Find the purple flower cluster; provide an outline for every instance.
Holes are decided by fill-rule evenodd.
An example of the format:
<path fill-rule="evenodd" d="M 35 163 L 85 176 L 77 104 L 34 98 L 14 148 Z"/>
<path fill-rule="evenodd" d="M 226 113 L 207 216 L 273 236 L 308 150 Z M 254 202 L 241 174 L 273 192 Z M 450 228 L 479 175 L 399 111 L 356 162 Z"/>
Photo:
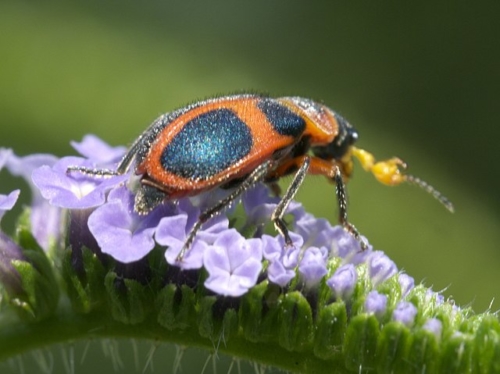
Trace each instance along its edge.
<path fill-rule="evenodd" d="M 401 294 L 398 302 L 393 310 L 390 320 L 399 322 L 408 327 L 413 327 L 418 311 L 417 307 L 412 303 L 405 299 L 415 287 L 413 278 L 405 273 L 399 273 L 398 278 L 398 282 Z M 379 318 L 383 318 L 387 311 L 389 296 L 376 290 L 371 290 L 365 298 L 364 309 L 366 313 L 375 315 Z M 430 289 L 425 289 L 425 294 L 423 302 L 426 306 L 437 306 L 441 305 L 445 302 L 444 297 L 440 294 L 435 292 Z M 442 329 L 442 323 L 438 318 L 430 317 L 424 323 L 422 328 L 440 338 Z M 455 306 L 453 311 L 457 312 L 461 309 Z M 386 267 L 382 265 L 382 270 Z"/>
<path fill-rule="evenodd" d="M 21 249 L 5 234 L 0 229 L 0 283 L 12 294 L 20 293 L 22 290 L 21 280 L 19 274 L 17 273 L 12 265 L 11 261 L 16 260 L 20 260 L 24 259 Z M 7 195 L 0 194 L 0 221 L 5 213 L 13 208 L 19 196 L 20 190 L 15 190 Z M 0 149 L 0 171 L 6 163 L 8 153 Z"/>
<path fill-rule="evenodd" d="M 292 202 L 287 212 L 293 219 L 291 238 L 294 244 L 293 248 L 286 248 L 280 235 L 272 236 L 264 234 L 264 228 L 279 201 L 264 185 L 258 185 L 245 193 L 241 199 L 246 218 L 241 231 L 232 228 L 226 215 L 220 215 L 207 222 L 198 233 L 182 261 L 177 261 L 177 257 L 200 213 L 219 199 L 226 192 L 217 190 L 189 199 L 165 202 L 147 215 L 138 215 L 133 209 L 134 195 L 128 187 L 128 181 L 134 181 L 134 175 L 100 176 L 89 175 L 76 171 L 68 171 L 68 167 L 113 168 L 126 150 L 122 147 L 112 148 L 96 137 L 88 135 L 80 142 L 71 144 L 84 157 L 65 157 L 58 159 L 49 155 L 16 156 L 9 150 L 1 149 L 0 160 L 13 174 L 24 177 L 33 189 L 31 220 L 34 236 L 46 251 L 61 237 L 63 212 L 69 212 L 69 220 L 84 219 L 77 225 L 83 225 L 93 239 L 82 241 L 82 245 L 96 244 L 99 251 L 122 263 L 133 263 L 143 258 L 158 245 L 165 248 L 166 263 L 185 269 L 205 269 L 209 273 L 204 285 L 217 294 L 236 297 L 244 294 L 257 283 L 264 271 L 269 282 L 286 287 L 295 279 L 306 290 L 313 288 L 324 278 L 336 299 L 347 299 L 354 291 L 358 277 L 357 265 L 366 264 L 373 288 L 398 273 L 395 264 L 384 254 L 371 248 L 362 251 L 358 242 L 339 226 L 333 227 L 327 220 L 317 219 L 304 211 L 300 204 Z M 366 310 L 379 315 L 384 309 L 388 299 L 372 290 L 366 301 Z M 404 296 L 414 287 L 411 278 L 400 274 L 400 283 Z M 251 238 L 246 238 L 239 232 L 252 232 Z"/>
<path fill-rule="evenodd" d="M 21 177 L 27 182 L 31 189 L 32 195 L 31 213 L 30 220 L 33 234 L 42 248 L 48 250 L 53 242 L 59 237 L 62 228 L 61 221 L 60 209 L 50 204 L 42 196 L 33 183 L 31 176 L 34 170 L 42 166 L 53 166 L 57 160 L 56 156 L 45 154 L 38 154 L 21 157 L 16 156 L 10 149 L 0 148 L 0 159 L 2 159 L 0 166 L 4 166 L 12 175 Z"/>

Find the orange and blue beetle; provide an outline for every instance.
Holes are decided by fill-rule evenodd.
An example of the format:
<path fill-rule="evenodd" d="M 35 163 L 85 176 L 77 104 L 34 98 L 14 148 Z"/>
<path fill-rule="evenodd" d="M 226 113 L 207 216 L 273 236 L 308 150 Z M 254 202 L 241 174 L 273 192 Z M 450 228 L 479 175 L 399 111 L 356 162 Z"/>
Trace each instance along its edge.
<path fill-rule="evenodd" d="M 210 99 L 198 102 L 159 117 L 136 139 L 115 170 L 76 168 L 69 169 L 93 175 L 113 175 L 127 173 L 134 164 L 135 174 L 140 176 L 140 186 L 135 196 L 135 210 L 140 214 L 147 214 L 164 201 L 196 195 L 218 187 L 234 189 L 227 197 L 202 213 L 188 235 L 186 242 L 177 259 L 181 261 L 202 225 L 211 218 L 221 212 L 244 192 L 259 182 L 275 185 L 277 179 L 291 174 L 294 178 L 271 217 L 276 228 L 283 236 L 287 246 L 293 246 L 283 215 L 307 174 L 322 175 L 335 184 L 338 203 L 340 224 L 358 240 L 365 249 L 366 244 L 357 229 L 348 221 L 345 183 L 351 177 L 353 166 L 353 157 L 357 158 L 365 170 L 371 172 L 382 184 L 397 185 L 406 181 L 420 186 L 437 198 L 448 210 L 453 211 L 453 206 L 445 197 L 424 181 L 402 172 L 407 166 L 398 157 L 376 163 L 372 154 L 354 146 L 359 134 L 344 118 L 326 106 L 306 98 L 294 97 L 273 98 L 252 94 L 241 94 Z"/>

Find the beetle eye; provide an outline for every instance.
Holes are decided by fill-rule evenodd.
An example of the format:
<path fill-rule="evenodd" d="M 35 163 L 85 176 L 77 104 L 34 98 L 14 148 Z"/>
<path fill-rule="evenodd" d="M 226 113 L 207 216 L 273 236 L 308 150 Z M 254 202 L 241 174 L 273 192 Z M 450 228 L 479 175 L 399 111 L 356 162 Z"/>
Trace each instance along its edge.
<path fill-rule="evenodd" d="M 358 134 L 351 126 L 352 131 L 350 132 L 350 136 L 351 140 L 350 143 L 351 145 L 355 143 L 358 139 Z"/>

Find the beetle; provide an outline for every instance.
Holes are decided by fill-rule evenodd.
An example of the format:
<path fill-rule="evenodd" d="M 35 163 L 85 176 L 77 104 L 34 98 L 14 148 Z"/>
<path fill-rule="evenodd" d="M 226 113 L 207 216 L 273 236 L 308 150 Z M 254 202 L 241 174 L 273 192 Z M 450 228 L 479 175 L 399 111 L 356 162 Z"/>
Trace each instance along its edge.
<path fill-rule="evenodd" d="M 134 208 L 139 214 L 147 214 L 164 201 L 193 196 L 218 187 L 234 189 L 229 195 L 202 213 L 188 235 L 185 243 L 177 258 L 180 262 L 203 224 L 226 208 L 244 192 L 259 182 L 273 185 L 283 176 L 292 175 L 293 179 L 270 218 L 276 229 L 284 238 L 286 246 L 293 246 L 283 215 L 307 174 L 322 175 L 335 184 L 340 224 L 359 241 L 363 249 L 367 246 L 356 227 L 348 221 L 346 191 L 345 184 L 351 176 L 353 169 L 353 158 L 358 159 L 365 170 L 371 172 L 379 182 L 388 185 L 397 185 L 403 182 L 413 183 L 423 188 L 441 202 L 448 210 L 453 211 L 452 203 L 439 192 L 421 179 L 404 173 L 406 165 L 399 157 L 377 162 L 372 154 L 353 145 L 358 139 L 358 134 L 354 127 L 341 116 L 327 106 L 309 99 L 300 97 L 288 97 L 274 98 L 256 94 L 239 94 L 200 101 L 160 116 L 135 140 L 115 170 L 72 167 L 68 170 L 101 176 L 125 174 L 134 166 L 135 175 L 140 176 L 140 185 L 136 193 Z"/>

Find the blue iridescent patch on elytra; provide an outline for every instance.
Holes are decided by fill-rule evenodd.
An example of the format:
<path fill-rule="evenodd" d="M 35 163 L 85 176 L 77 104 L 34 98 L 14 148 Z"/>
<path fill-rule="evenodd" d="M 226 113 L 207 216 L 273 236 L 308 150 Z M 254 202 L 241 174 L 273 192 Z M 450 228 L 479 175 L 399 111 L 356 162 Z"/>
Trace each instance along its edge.
<path fill-rule="evenodd" d="M 281 135 L 296 137 L 300 136 L 305 129 L 306 125 L 305 120 L 293 112 L 285 106 L 271 99 L 261 99 L 257 105 L 261 111 L 265 114 L 267 118 L 275 130 Z"/>
<path fill-rule="evenodd" d="M 224 170 L 247 155 L 253 146 L 253 139 L 249 128 L 233 111 L 226 109 L 218 109 L 200 115 L 184 125 L 182 129 L 163 150 L 161 157 L 161 164 L 165 170 L 183 178 L 195 180 L 206 180 Z"/>

